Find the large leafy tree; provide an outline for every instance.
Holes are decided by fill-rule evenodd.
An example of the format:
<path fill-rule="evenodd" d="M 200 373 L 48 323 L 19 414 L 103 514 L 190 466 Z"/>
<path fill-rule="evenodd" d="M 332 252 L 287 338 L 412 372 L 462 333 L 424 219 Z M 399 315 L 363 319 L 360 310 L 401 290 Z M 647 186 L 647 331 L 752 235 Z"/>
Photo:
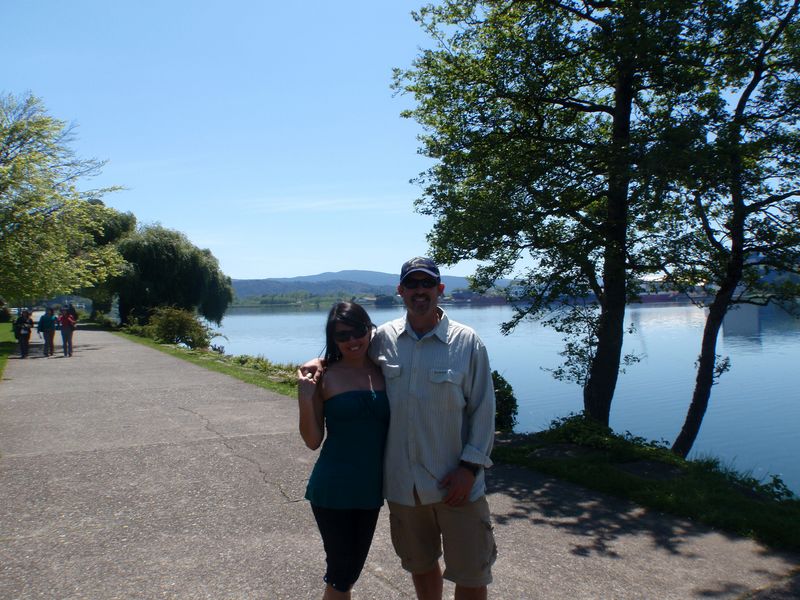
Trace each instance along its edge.
<path fill-rule="evenodd" d="M 137 223 L 136 217 L 130 212 L 109 211 L 104 216 L 101 223 L 101 229 L 95 231 L 92 242 L 97 246 L 117 245 L 121 240 L 135 232 Z M 84 288 L 79 291 L 80 296 L 88 298 L 92 301 L 92 313 L 90 317 L 94 318 L 99 314 L 108 313 L 112 307 L 115 294 L 113 280 L 105 280 L 91 287 Z M 102 203 L 98 200 L 93 200 L 92 203 Z"/>
<path fill-rule="evenodd" d="M 590 416 L 606 425 L 622 359 L 625 305 L 637 294 L 639 277 L 653 269 L 650 235 L 668 207 L 669 182 L 687 168 L 683 151 L 695 130 L 686 127 L 687 110 L 708 85 L 707 52 L 721 8 L 716 1 L 657 0 L 590 1 L 586 0 L 452 0 L 421 9 L 415 16 L 437 42 L 434 48 L 422 51 L 409 70 L 396 72 L 395 87 L 414 96 L 418 106 L 405 114 L 423 125 L 422 152 L 437 162 L 419 178 L 424 190 L 418 209 L 437 218 L 429 238 L 436 258 L 447 264 L 470 258 L 485 262 L 475 275 L 479 287 L 515 271 L 520 260 L 529 265 L 521 276 L 522 294 L 531 300 L 505 328 L 512 328 L 521 318 L 543 316 L 555 302 L 595 299 L 596 309 L 579 308 L 552 322 L 567 333 L 586 322 L 585 372 L 576 376 L 584 385 L 584 407 Z M 561 372 L 574 372 L 574 364 Z"/>
<path fill-rule="evenodd" d="M 71 292 L 83 286 L 94 285 L 119 271 L 123 261 L 113 244 L 95 244 L 94 240 L 111 211 L 101 203 L 96 202 L 108 189 L 81 191 L 77 185 L 84 179 L 98 173 L 103 164 L 95 160 L 77 158 L 70 146 L 73 129 L 49 115 L 39 99 L 31 95 L 20 97 L 9 95 L 0 96 L 0 257 L 0 294 L 12 301 Z"/>
<path fill-rule="evenodd" d="M 660 247 L 667 250 L 664 270 L 668 281 L 684 290 L 702 281 L 711 294 L 704 328 L 694 390 L 685 422 L 672 450 L 685 457 L 692 448 L 700 428 L 716 378 L 731 365 L 717 354 L 717 338 L 726 313 L 738 303 L 765 304 L 774 302 L 797 311 L 796 299 L 800 296 L 800 60 L 800 0 L 751 0 L 733 5 L 727 25 L 720 32 L 712 52 L 716 86 L 707 90 L 704 102 L 695 106 L 694 119 L 702 134 L 690 153 L 691 165 L 677 199 L 685 201 L 679 217 L 664 227 Z"/>
<path fill-rule="evenodd" d="M 119 241 L 119 251 L 128 263 L 123 273 L 112 281 L 113 288 L 118 295 L 120 316 L 125 320 L 147 321 L 155 308 L 166 306 L 194 310 L 209 320 L 217 323 L 221 322 L 225 311 L 233 298 L 233 291 L 230 279 L 220 269 L 217 260 L 208 249 L 200 249 L 193 245 L 183 233 L 154 225 L 141 227 L 137 232 Z"/>

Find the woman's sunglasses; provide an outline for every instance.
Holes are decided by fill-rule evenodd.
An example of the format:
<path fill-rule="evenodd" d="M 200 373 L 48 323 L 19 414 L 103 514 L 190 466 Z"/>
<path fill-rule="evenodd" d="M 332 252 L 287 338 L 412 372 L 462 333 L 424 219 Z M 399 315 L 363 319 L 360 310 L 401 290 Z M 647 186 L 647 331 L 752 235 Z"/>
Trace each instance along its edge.
<path fill-rule="evenodd" d="M 360 325 L 352 329 L 344 330 L 334 331 L 332 335 L 334 341 L 341 343 L 349 341 L 351 339 L 359 339 L 365 336 L 368 330 L 366 326 Z"/>
<path fill-rule="evenodd" d="M 438 280 L 431 278 L 415 279 L 409 278 L 400 283 L 401 285 L 407 289 L 416 289 L 421 286 L 427 289 L 431 289 L 439 284 Z"/>

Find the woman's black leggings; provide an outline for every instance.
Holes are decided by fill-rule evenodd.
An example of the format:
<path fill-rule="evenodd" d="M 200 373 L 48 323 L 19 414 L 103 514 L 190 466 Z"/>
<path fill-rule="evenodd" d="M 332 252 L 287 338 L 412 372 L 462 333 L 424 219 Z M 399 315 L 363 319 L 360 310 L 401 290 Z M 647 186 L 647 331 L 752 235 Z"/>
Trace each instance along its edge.
<path fill-rule="evenodd" d="M 380 509 L 330 509 L 312 505 L 312 510 L 318 525 L 325 549 L 327 568 L 324 581 L 337 591 L 345 592 L 350 590 L 359 577 L 365 563 L 374 534 Z"/>

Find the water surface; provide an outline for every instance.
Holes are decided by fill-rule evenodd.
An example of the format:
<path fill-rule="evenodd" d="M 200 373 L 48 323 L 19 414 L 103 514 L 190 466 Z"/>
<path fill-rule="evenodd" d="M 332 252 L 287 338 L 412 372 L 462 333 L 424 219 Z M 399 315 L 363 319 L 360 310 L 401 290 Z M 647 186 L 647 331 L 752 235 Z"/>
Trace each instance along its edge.
<path fill-rule="evenodd" d="M 731 369 L 713 389 L 708 410 L 691 456 L 710 455 L 721 458 L 723 463 L 761 478 L 770 473 L 779 474 L 792 489 L 800 492 L 800 391 L 800 322 L 775 309 L 746 306 L 728 315 L 718 342 L 718 354 L 730 357 Z M 634 325 L 636 333 L 626 336 L 624 351 L 636 353 L 642 359 L 620 376 L 611 411 L 611 426 L 618 432 L 626 431 L 650 439 L 674 440 L 684 421 L 694 385 L 695 369 L 705 317 L 704 311 L 691 305 L 644 305 L 629 307 L 625 323 Z M 507 306 L 473 307 L 445 306 L 450 318 L 474 327 L 487 346 L 492 366 L 507 378 L 519 402 L 518 431 L 535 431 L 546 427 L 552 419 L 582 410 L 582 396 L 579 386 L 557 381 L 544 369 L 557 367 L 563 345 L 560 335 L 536 322 L 522 322 L 508 337 L 499 333 L 500 324 L 510 319 L 513 310 Z M 228 340 L 215 339 L 230 354 L 261 355 L 277 363 L 300 363 L 323 352 L 326 311 L 257 310 L 239 309 L 227 314 L 220 329 Z M 378 324 L 404 314 L 401 307 L 379 309 L 368 307 L 372 319 Z"/>

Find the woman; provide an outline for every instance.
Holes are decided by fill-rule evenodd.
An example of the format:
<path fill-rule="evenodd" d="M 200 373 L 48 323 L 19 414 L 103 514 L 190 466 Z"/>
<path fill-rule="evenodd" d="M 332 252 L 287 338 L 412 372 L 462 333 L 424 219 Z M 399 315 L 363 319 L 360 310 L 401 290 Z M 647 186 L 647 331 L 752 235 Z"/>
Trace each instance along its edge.
<path fill-rule="evenodd" d="M 76 319 L 66 307 L 62 307 L 58 319 L 58 324 L 61 332 L 63 351 L 65 357 L 71 357 L 73 353 L 73 335 L 76 325 Z"/>
<path fill-rule="evenodd" d="M 54 308 L 50 307 L 43 313 L 38 322 L 37 327 L 37 331 L 43 336 L 44 344 L 43 352 L 45 356 L 54 356 L 54 342 L 57 318 L 54 313 Z"/>
<path fill-rule="evenodd" d="M 322 600 L 351 599 L 350 590 L 360 575 L 369 550 L 382 504 L 383 453 L 389 419 L 389 405 L 381 372 L 370 360 L 367 353 L 374 326 L 364 308 L 354 303 L 337 303 L 331 310 L 327 318 L 325 357 L 327 368 L 317 382 L 311 375 L 305 376 L 298 369 L 298 395 L 301 435 L 309 449 L 316 450 L 325 438 L 320 455 L 309 480 L 306 493 L 319 528 L 326 554 L 327 569 L 324 579 L 326 586 Z"/>
<path fill-rule="evenodd" d="M 31 318 L 30 313 L 27 309 L 23 309 L 14 324 L 13 328 L 14 334 L 19 343 L 20 349 L 20 357 L 25 358 L 28 356 L 31 333 L 34 326 L 33 320 Z"/>

